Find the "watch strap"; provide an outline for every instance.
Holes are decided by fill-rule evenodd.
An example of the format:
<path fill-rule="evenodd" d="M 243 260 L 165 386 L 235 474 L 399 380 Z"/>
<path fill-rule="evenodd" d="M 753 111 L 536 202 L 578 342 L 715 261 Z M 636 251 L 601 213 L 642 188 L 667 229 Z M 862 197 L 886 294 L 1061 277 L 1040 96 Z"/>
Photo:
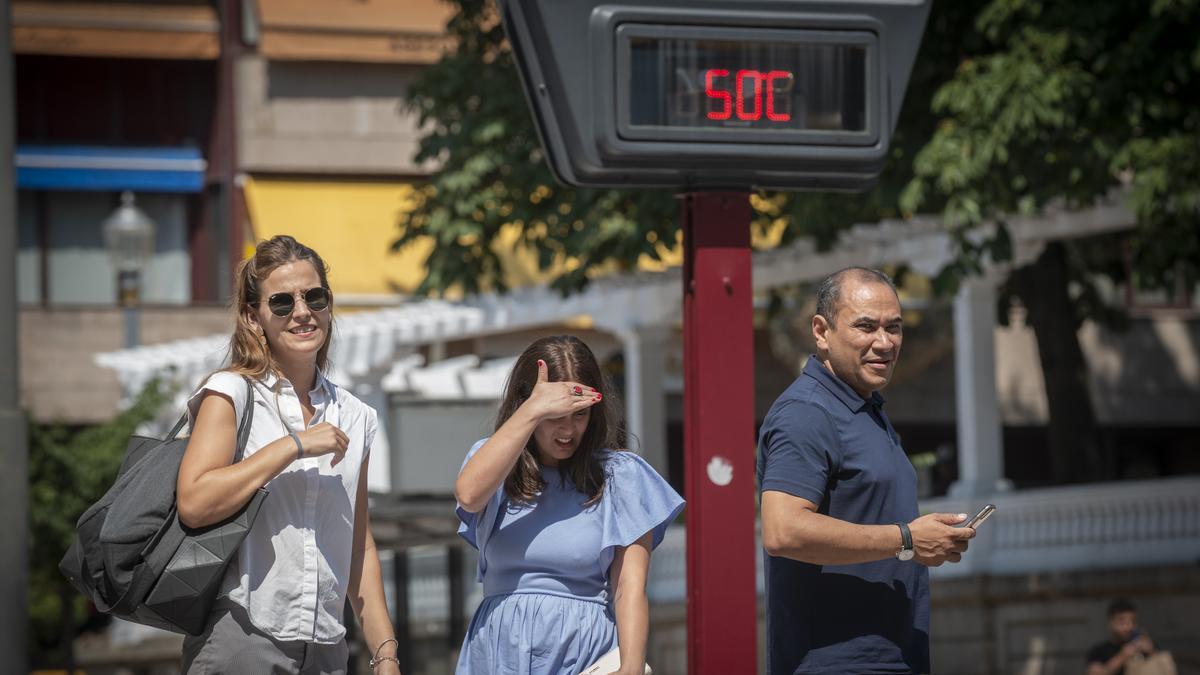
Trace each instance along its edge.
<path fill-rule="evenodd" d="M 897 522 L 896 524 L 899 528 L 901 532 L 902 542 L 900 550 L 907 551 L 913 551 L 913 541 L 910 529 L 907 523 Z"/>

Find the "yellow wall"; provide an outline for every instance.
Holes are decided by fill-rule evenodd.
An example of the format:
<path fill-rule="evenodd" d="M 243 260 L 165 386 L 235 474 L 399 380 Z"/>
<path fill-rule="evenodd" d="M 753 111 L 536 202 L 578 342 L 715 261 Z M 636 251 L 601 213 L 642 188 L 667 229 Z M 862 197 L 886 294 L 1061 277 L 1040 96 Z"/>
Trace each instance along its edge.
<path fill-rule="evenodd" d="M 304 180 L 246 179 L 245 192 L 255 242 L 283 234 L 290 235 L 319 252 L 330 268 L 330 283 L 337 292 L 347 294 L 387 294 L 411 292 L 425 276 L 424 261 L 432 247 L 432 242 L 418 242 L 398 252 L 391 251 L 391 244 L 399 235 L 397 224 L 401 215 L 412 208 L 413 187 L 407 183 L 354 181 L 326 182 Z"/>
<path fill-rule="evenodd" d="M 331 285 L 341 294 L 386 295 L 411 293 L 425 277 L 424 261 L 433 247 L 432 240 L 419 241 L 399 252 L 391 251 L 391 243 L 399 236 L 398 221 L 413 205 L 414 186 L 400 182 L 295 180 L 247 178 L 244 188 L 253 228 L 246 255 L 252 255 L 254 243 L 281 234 L 289 234 L 319 252 L 330 267 Z M 519 245 L 521 228 L 506 225 L 493 245 L 501 258 L 506 283 L 510 288 L 545 283 L 577 264 L 577 260 L 563 260 L 547 271 L 538 271 L 536 253 Z M 644 270 L 660 270 L 682 264 L 682 248 L 679 239 L 671 243 L 658 242 L 661 261 L 643 256 L 637 267 Z M 777 245 L 784 226 L 783 219 L 778 217 L 766 233 L 754 233 L 754 248 L 772 248 Z M 773 215 L 774 204 L 754 196 L 751 201 L 757 212 Z M 617 271 L 615 264 L 601 271 Z"/>

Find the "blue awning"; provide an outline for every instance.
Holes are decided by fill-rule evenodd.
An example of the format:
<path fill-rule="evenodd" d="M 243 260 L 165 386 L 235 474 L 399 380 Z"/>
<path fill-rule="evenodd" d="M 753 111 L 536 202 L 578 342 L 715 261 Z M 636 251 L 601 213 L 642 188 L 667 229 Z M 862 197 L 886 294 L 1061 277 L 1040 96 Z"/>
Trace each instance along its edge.
<path fill-rule="evenodd" d="M 48 146 L 18 145 L 15 154 L 17 185 L 20 189 L 44 190 L 119 191 L 189 193 L 202 192 L 207 164 L 199 150 L 194 148 L 158 147 L 142 148 L 79 146 Z"/>

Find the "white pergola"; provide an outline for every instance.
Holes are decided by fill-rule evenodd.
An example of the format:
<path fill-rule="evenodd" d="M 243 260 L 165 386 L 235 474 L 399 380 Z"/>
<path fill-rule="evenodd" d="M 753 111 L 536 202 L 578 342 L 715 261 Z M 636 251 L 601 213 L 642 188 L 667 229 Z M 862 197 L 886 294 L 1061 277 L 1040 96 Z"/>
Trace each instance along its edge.
<path fill-rule="evenodd" d="M 663 386 L 668 338 L 681 322 L 682 273 L 676 268 L 661 273 L 641 272 L 598 279 L 581 293 L 565 297 L 547 287 L 520 288 L 506 295 L 484 294 L 454 303 L 437 300 L 410 301 L 397 307 L 339 315 L 332 362 L 337 365 L 332 378 L 381 411 L 385 410 L 389 391 L 439 398 L 495 399 L 499 396 L 512 359 L 483 362 L 473 355 L 426 364 L 417 352 L 420 346 L 563 323 L 575 317 L 590 316 L 596 328 L 617 335 L 623 344 L 626 370 L 626 404 L 629 430 L 640 439 L 647 460 L 661 472 L 666 472 L 666 406 Z M 1136 218 L 1118 197 L 1085 209 L 1049 208 L 1038 216 L 1007 219 L 1015 249 L 1012 262 L 989 266 L 984 275 L 964 283 L 954 301 L 955 359 L 960 479 L 951 491 L 953 496 L 978 496 L 1005 489 L 995 373 L 994 332 L 995 288 L 1011 268 L 1034 260 L 1048 241 L 1086 237 L 1133 228 Z M 759 292 L 818 280 L 849 265 L 880 267 L 904 263 L 925 276 L 938 273 L 954 256 L 952 240 L 940 219 L 920 217 L 909 220 L 892 220 L 849 228 L 830 251 L 819 251 L 808 241 L 753 254 L 754 289 Z M 115 370 L 127 398 L 136 394 L 152 376 L 164 378 L 189 391 L 224 361 L 228 335 L 216 335 L 98 354 L 95 362 Z M 371 487 L 382 492 L 390 488 L 387 452 L 371 464 Z M 988 236 L 990 225 L 973 233 L 979 239 Z"/>

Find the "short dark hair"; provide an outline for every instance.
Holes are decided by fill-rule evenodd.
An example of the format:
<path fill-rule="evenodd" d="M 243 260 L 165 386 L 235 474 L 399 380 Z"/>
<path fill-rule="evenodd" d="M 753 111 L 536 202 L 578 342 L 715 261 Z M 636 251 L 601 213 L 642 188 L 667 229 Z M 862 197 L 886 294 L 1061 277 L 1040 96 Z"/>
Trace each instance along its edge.
<path fill-rule="evenodd" d="M 830 326 L 834 326 L 837 309 L 841 299 L 842 286 L 846 280 L 852 278 L 859 281 L 868 283 L 873 282 L 886 285 L 896 294 L 896 287 L 891 278 L 883 272 L 875 269 L 862 267 L 849 267 L 838 271 L 826 277 L 819 285 L 817 291 L 817 299 L 816 314 L 824 317 Z"/>
<path fill-rule="evenodd" d="M 1132 602 L 1124 598 L 1115 598 L 1109 605 L 1107 611 L 1107 615 L 1110 619 L 1115 615 L 1128 612 L 1136 612 L 1136 608 Z"/>

